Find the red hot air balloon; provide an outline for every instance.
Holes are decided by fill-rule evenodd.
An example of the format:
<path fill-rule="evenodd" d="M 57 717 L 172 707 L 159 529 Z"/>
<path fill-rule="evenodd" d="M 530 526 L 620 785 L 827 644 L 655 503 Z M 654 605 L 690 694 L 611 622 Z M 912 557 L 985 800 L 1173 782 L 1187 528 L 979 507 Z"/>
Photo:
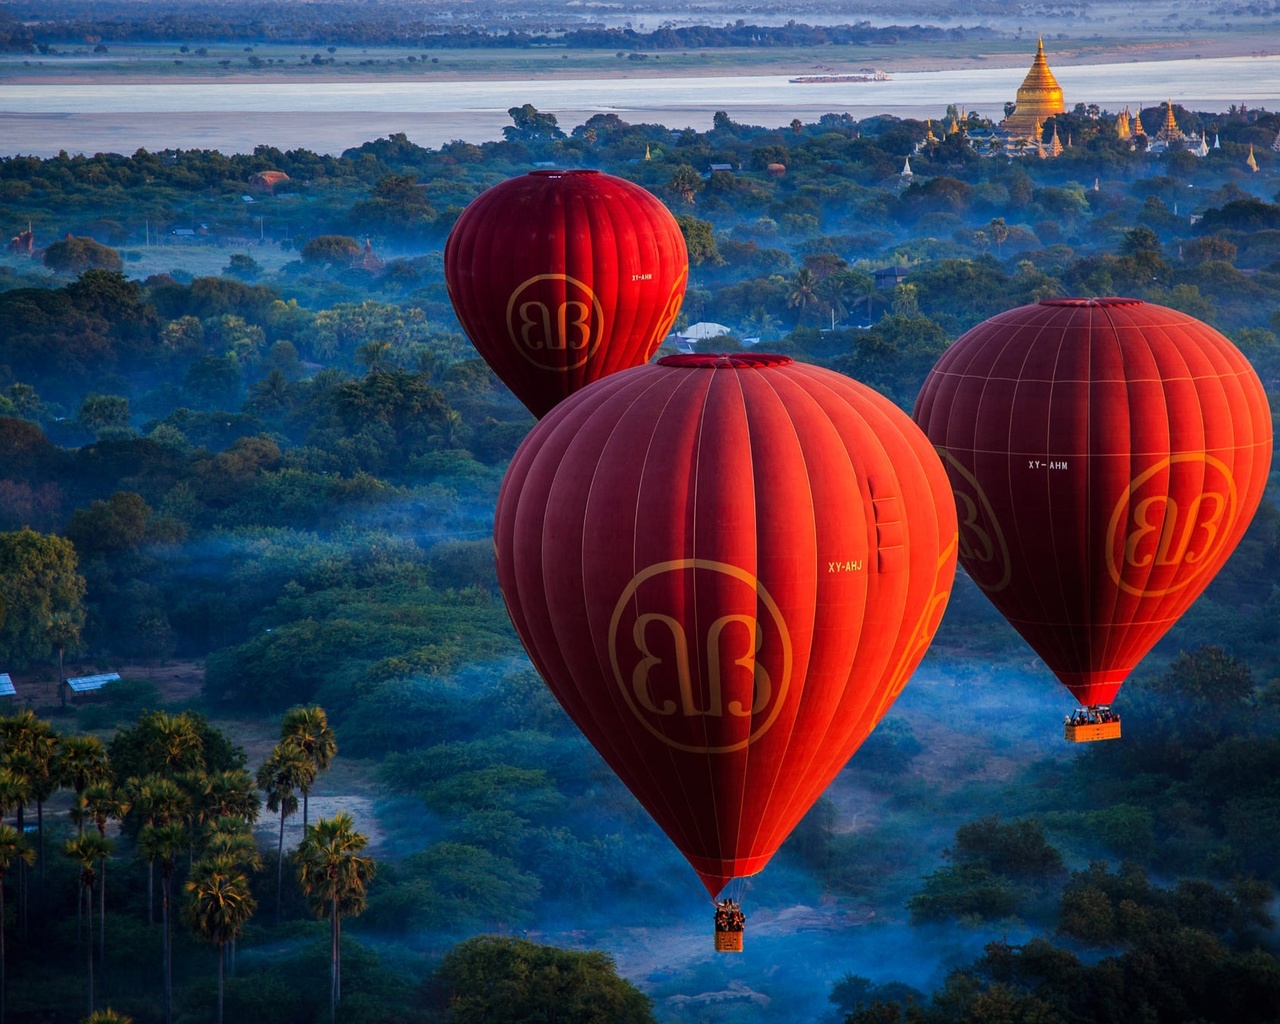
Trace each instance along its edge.
<path fill-rule="evenodd" d="M 1125 678 L 1202 591 L 1236 547 L 1263 495 L 1272 449 L 1270 412 L 1260 380 L 1238 348 L 1209 326 L 1172 309 L 1123 298 L 1066 298 L 1020 307 L 989 319 L 963 335 L 944 353 L 924 383 L 913 415 L 943 456 L 955 493 L 960 523 L 960 561 L 972 578 L 1083 706 L 1079 730 L 1068 724 L 1069 740 L 1118 737 L 1120 725 L 1107 708 Z"/>
<path fill-rule="evenodd" d="M 632 182 L 592 170 L 542 170 L 511 179 L 485 191 L 464 210 L 447 239 L 444 258 L 446 283 L 457 317 L 478 351 L 496 373 L 535 415 L 540 417 L 568 395 L 607 374 L 646 363 L 666 337 L 679 311 L 688 275 L 688 256 L 679 224 L 658 199 Z"/>
<path fill-rule="evenodd" d="M 945 473 L 926 439 L 905 414 L 873 390 L 836 373 L 773 355 L 675 356 L 612 376 L 567 399 L 535 427 L 514 457 L 498 498 L 495 531 L 499 580 L 512 621 L 537 669 L 570 716 L 690 862 L 713 897 L 733 878 L 758 872 L 892 704 L 932 639 L 949 595 L 955 567 L 956 520 Z"/>

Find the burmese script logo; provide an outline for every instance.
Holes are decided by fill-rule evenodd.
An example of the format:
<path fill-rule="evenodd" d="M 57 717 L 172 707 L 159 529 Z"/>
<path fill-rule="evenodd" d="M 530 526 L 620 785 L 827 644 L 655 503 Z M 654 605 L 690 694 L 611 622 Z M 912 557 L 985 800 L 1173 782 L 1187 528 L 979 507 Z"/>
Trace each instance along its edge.
<path fill-rule="evenodd" d="M 654 736 L 676 749 L 698 753 L 726 753 L 747 748 L 774 724 L 787 697 L 792 669 L 792 642 L 780 608 L 754 575 L 736 566 L 706 559 L 680 559 L 655 563 L 637 573 L 624 589 L 611 617 L 607 642 L 614 678 L 631 712 Z M 724 604 L 741 609 L 698 624 L 699 636 L 688 633 L 691 616 L 681 614 L 699 588 L 713 589 L 729 598 Z"/>
<path fill-rule="evenodd" d="M 1213 563 L 1214 557 L 1225 543 L 1238 514 L 1238 494 L 1230 468 L 1218 459 L 1200 451 L 1167 456 L 1133 478 L 1111 514 L 1107 536 L 1108 569 L 1114 582 L 1125 592 L 1139 596 L 1161 596 L 1183 588 Z M 1153 587 L 1147 582 L 1153 578 L 1163 583 Z"/>
<path fill-rule="evenodd" d="M 1007 542 L 987 495 L 975 475 L 943 447 L 935 447 L 947 469 L 956 503 L 959 529 L 958 550 L 959 558 L 969 576 L 986 593 L 996 593 L 1008 587 L 1012 574 L 1012 565 Z"/>
<path fill-rule="evenodd" d="M 514 290 L 507 303 L 506 323 L 511 340 L 522 356 L 537 367 L 550 370 L 565 371 L 582 366 L 596 351 L 604 335 L 604 312 L 593 290 L 583 282 L 566 274 L 552 273 L 536 275 L 527 279 Z"/>

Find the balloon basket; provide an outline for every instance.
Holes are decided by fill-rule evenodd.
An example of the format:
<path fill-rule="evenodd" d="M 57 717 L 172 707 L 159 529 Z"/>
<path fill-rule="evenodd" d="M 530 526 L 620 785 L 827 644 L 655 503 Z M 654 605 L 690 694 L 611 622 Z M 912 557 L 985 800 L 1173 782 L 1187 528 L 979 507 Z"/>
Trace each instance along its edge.
<path fill-rule="evenodd" d="M 744 931 L 715 931 L 715 951 L 722 953 L 739 953 L 743 951 L 743 941 Z"/>
<path fill-rule="evenodd" d="M 1064 724 L 1064 735 L 1067 742 L 1080 743 L 1116 739 L 1121 738 L 1121 719 L 1107 708 L 1097 707 L 1081 708 L 1068 718 Z"/>

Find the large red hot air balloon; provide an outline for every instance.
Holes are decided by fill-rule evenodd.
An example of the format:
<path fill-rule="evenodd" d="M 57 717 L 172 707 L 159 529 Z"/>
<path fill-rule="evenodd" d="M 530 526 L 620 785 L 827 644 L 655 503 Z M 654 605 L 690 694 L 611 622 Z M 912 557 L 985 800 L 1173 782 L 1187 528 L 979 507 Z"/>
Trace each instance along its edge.
<path fill-rule="evenodd" d="M 955 566 L 956 520 L 945 473 L 921 431 L 888 400 L 848 377 L 772 355 L 674 356 L 608 377 L 564 401 L 534 428 L 514 457 L 498 498 L 495 532 L 499 581 L 513 622 L 533 662 L 567 712 L 694 867 L 713 897 L 730 879 L 758 872 L 891 705 L 928 647 L 949 596 Z"/>
<path fill-rule="evenodd" d="M 1270 410 L 1258 377 L 1240 351 L 1213 328 L 1175 310 L 1126 298 L 1063 298 L 1024 306 L 993 317 L 961 336 L 938 361 L 918 397 L 913 415 L 943 456 L 955 493 L 960 523 L 960 561 L 975 582 L 1084 706 L 1106 708 L 1132 669 L 1198 596 L 1235 548 L 1263 496 L 1272 450 Z"/>
<path fill-rule="evenodd" d="M 542 416 L 567 395 L 608 374 L 647 362 L 665 338 L 679 311 L 688 275 L 688 256 L 679 224 L 658 199 L 632 182 L 593 170 L 539 170 L 504 182 L 479 195 L 464 211 L 452 229 L 445 246 L 445 279 L 457 317 L 478 351 L 496 373 L 536 416 Z"/>

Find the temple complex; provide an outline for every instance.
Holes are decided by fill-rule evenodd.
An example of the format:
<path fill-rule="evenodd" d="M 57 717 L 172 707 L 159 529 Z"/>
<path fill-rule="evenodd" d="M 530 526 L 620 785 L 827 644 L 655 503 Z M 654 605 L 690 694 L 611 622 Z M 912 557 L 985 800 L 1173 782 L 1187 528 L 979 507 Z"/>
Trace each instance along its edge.
<path fill-rule="evenodd" d="M 1038 42 L 1037 51 L 1032 66 L 1016 94 L 1015 108 L 999 126 L 1007 134 L 1039 140 L 1042 123 L 1055 115 L 1066 112 L 1062 90 L 1047 64 L 1042 38 Z"/>

